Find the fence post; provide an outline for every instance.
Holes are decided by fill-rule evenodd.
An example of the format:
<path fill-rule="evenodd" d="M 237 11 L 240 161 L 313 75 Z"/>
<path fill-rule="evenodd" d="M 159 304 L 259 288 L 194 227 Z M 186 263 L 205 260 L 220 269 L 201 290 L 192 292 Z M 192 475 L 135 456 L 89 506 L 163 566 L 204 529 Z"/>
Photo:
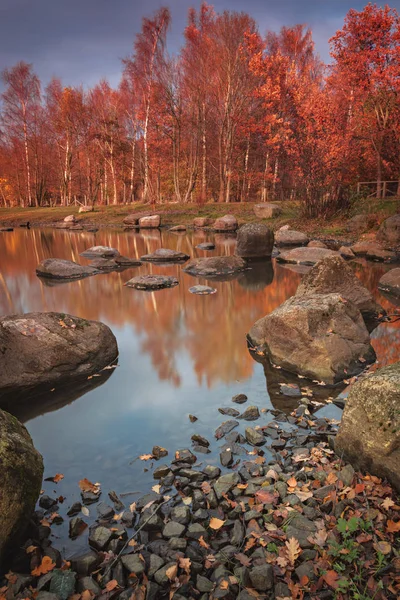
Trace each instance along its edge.
<path fill-rule="evenodd" d="M 357 185 L 357 195 L 361 194 L 360 193 L 360 182 L 358 182 Z"/>
<path fill-rule="evenodd" d="M 386 196 L 387 182 L 385 181 L 383 183 L 382 196 L 383 200 Z"/>

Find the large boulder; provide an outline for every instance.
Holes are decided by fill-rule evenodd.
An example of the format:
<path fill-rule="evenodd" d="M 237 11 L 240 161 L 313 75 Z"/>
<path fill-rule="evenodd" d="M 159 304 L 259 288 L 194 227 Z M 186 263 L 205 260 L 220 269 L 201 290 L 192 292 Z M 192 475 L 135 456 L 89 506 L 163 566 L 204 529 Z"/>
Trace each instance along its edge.
<path fill-rule="evenodd" d="M 267 219 L 277 217 L 282 214 L 282 210 L 280 206 L 276 204 L 270 203 L 263 203 L 259 204 L 256 204 L 253 209 L 256 217 L 260 219 Z"/>
<path fill-rule="evenodd" d="M 357 381 L 351 388 L 346 403 L 335 444 L 336 452 L 350 462 L 357 468 L 368 471 L 380 477 L 386 477 L 400 493 L 400 362 L 378 370 Z"/>
<path fill-rule="evenodd" d="M 385 246 L 392 248 L 400 246 L 400 214 L 397 214 L 391 217 L 390 217 L 383 222 L 380 227 L 377 234 L 376 238 L 378 242 L 380 242 Z"/>
<path fill-rule="evenodd" d="M 190 258 L 187 254 L 169 249 L 160 248 L 149 254 L 141 256 L 141 260 L 151 262 L 156 262 L 161 263 L 170 262 L 174 263 L 179 262 L 185 262 Z"/>
<path fill-rule="evenodd" d="M 320 294 L 337 293 L 347 300 L 351 301 L 361 312 L 364 320 L 372 325 L 377 319 L 380 314 L 384 313 L 383 309 L 374 299 L 370 291 L 364 287 L 351 268 L 340 256 L 328 256 L 315 264 L 308 274 L 304 275 L 296 292 L 297 297 L 315 294 Z"/>
<path fill-rule="evenodd" d="M 362 241 L 358 242 L 351 247 L 352 252 L 357 256 L 362 256 L 370 260 L 380 261 L 385 262 L 391 262 L 396 260 L 396 253 L 390 251 L 383 248 L 382 245 L 374 241 L 369 240 L 367 241 Z"/>
<path fill-rule="evenodd" d="M 120 252 L 116 249 L 111 247 L 103 246 L 93 246 L 82 252 L 80 256 L 88 258 L 114 258 L 120 256 Z"/>
<path fill-rule="evenodd" d="M 112 332 L 105 324 L 59 313 L 50 312 L 46 313 L 30 313 L 0 317 L 0 347 L 2 351 L 2 367 L 0 371 L 0 398 L 10 393 L 17 393 L 44 384 L 54 388 L 61 383 L 70 383 L 72 379 L 93 375 L 114 361 L 118 355 L 117 342 Z"/>
<path fill-rule="evenodd" d="M 228 214 L 224 216 L 216 219 L 213 225 L 213 229 L 218 232 L 232 232 L 236 231 L 238 227 L 238 223 L 236 217 L 233 215 Z"/>
<path fill-rule="evenodd" d="M 278 246 L 303 246 L 307 244 L 309 240 L 308 236 L 304 233 L 293 230 L 288 229 L 284 226 L 278 230 L 275 234 L 275 244 Z"/>
<path fill-rule="evenodd" d="M 194 258 L 182 269 L 186 272 L 192 275 L 202 277 L 223 277 L 233 275 L 242 271 L 246 268 L 246 264 L 244 260 L 237 256 L 219 256 L 215 257 Z"/>
<path fill-rule="evenodd" d="M 150 228 L 148 229 L 156 228 L 160 227 L 161 223 L 161 216 L 159 215 L 152 215 L 150 216 L 145 216 L 139 219 L 139 227 L 142 229 Z"/>
<path fill-rule="evenodd" d="M 327 258 L 325 257 L 339 256 L 338 252 L 324 248 L 300 247 L 291 250 L 283 251 L 277 256 L 277 261 L 286 263 L 310 266 L 315 264 L 322 259 Z"/>
<path fill-rule="evenodd" d="M 134 226 L 138 227 L 139 223 L 139 221 L 141 218 L 150 216 L 151 213 L 147 212 L 137 212 L 139 213 L 135 213 L 127 215 L 123 220 L 123 224 L 128 227 L 131 226 L 136 227 Z"/>
<path fill-rule="evenodd" d="M 40 277 L 56 279 L 74 280 L 84 278 L 98 273 L 99 271 L 93 266 L 84 266 L 68 260 L 60 259 L 54 259 L 50 258 L 42 261 L 36 268 L 36 274 Z"/>
<path fill-rule="evenodd" d="M 0 410 L 0 479 L 1 483 L 0 504 L 0 564 L 5 553 L 13 544 L 18 542 L 18 538 L 23 532 L 30 519 L 40 492 L 43 473 L 43 458 L 34 447 L 30 435 L 24 426 L 14 417 L 8 413 Z"/>
<path fill-rule="evenodd" d="M 393 295 L 400 298 L 400 268 L 392 269 L 383 275 L 379 281 L 378 288 L 383 291 Z"/>
<path fill-rule="evenodd" d="M 251 223 L 240 227 L 237 234 L 237 243 L 236 254 L 241 257 L 246 258 L 270 258 L 271 256 L 274 243 L 274 235 L 273 231 L 263 224 Z"/>
<path fill-rule="evenodd" d="M 375 354 L 370 342 L 369 335 L 360 312 L 351 302 L 345 300 L 338 294 L 313 295 L 300 297 L 294 296 L 272 312 L 255 323 L 247 336 L 251 345 L 267 355 L 273 364 L 277 365 L 288 371 L 332 384 L 358 373 L 364 369 L 366 364 L 375 361 Z"/>

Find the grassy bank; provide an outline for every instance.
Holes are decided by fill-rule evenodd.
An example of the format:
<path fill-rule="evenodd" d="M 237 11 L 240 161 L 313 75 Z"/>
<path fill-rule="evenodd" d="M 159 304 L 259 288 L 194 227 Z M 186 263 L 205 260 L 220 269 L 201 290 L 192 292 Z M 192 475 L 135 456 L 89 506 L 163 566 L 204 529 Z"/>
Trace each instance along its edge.
<path fill-rule="evenodd" d="M 94 212 L 78 214 L 78 206 L 46 208 L 0 208 L 0 226 L 17 226 L 28 221 L 33 225 L 52 225 L 63 220 L 68 215 L 75 214 L 77 221 L 87 225 L 123 227 L 123 220 L 128 214 L 140 212 L 157 213 L 162 214 L 162 224 L 166 226 L 182 225 L 191 225 L 195 217 L 200 216 L 214 219 L 229 213 L 236 216 L 240 224 L 259 221 L 254 213 L 254 203 L 234 204 L 207 204 L 203 205 L 193 204 L 163 204 L 154 206 L 139 203 L 132 205 L 104 206 L 96 206 Z M 274 230 L 285 224 L 317 236 L 345 238 L 350 237 L 346 230 L 346 223 L 349 218 L 357 214 L 363 214 L 368 215 L 368 229 L 375 231 L 384 219 L 395 213 L 399 205 L 399 201 L 393 200 L 364 200 L 358 202 L 348 213 L 328 220 L 314 219 L 307 219 L 303 217 L 300 203 L 287 201 L 279 203 L 283 211 L 279 218 L 265 220 Z"/>

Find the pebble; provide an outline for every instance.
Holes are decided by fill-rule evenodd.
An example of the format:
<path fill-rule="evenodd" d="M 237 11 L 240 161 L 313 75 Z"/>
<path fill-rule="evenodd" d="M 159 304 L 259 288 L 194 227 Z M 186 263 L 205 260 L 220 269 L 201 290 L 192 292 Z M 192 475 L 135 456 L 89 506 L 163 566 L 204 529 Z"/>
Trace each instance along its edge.
<path fill-rule="evenodd" d="M 244 394 L 240 393 L 242 394 L 238 394 L 232 397 L 232 401 L 238 404 L 241 404 L 245 403 L 248 399 L 248 397 Z"/>

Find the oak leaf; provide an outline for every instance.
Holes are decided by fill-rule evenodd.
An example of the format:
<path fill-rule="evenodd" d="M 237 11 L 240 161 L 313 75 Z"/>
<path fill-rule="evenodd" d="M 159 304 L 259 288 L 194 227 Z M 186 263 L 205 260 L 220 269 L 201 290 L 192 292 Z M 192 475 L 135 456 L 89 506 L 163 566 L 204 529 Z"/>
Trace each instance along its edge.
<path fill-rule="evenodd" d="M 396 522 L 392 520 L 388 520 L 387 523 L 387 531 L 391 533 L 399 532 L 400 530 L 400 521 Z"/>
<path fill-rule="evenodd" d="M 297 539 L 293 537 L 291 537 L 285 544 L 287 551 L 287 557 L 290 563 L 293 565 L 301 553 L 301 549 L 299 543 Z"/>

